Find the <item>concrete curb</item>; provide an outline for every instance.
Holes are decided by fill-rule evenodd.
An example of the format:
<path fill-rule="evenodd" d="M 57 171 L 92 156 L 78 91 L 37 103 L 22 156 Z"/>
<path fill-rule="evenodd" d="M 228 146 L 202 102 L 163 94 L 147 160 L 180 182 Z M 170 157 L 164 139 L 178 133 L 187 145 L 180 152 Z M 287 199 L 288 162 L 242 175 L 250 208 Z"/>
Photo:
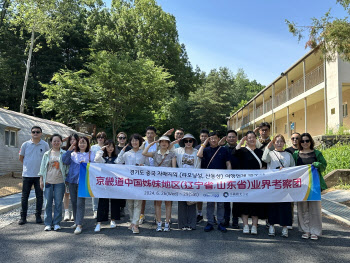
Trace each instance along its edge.
<path fill-rule="evenodd" d="M 14 209 L 21 207 L 21 202 L 17 202 L 17 203 L 5 206 L 1 208 L 0 209 L 0 214 L 2 214 Z M 29 205 L 35 202 L 36 201 L 36 197 L 31 197 L 33 198 L 28 199 L 28 205 Z"/>
<path fill-rule="evenodd" d="M 322 213 L 323 213 L 333 218 L 346 224 L 349 226 L 350 226 L 350 221 L 334 214 L 324 209 L 322 209 Z"/>

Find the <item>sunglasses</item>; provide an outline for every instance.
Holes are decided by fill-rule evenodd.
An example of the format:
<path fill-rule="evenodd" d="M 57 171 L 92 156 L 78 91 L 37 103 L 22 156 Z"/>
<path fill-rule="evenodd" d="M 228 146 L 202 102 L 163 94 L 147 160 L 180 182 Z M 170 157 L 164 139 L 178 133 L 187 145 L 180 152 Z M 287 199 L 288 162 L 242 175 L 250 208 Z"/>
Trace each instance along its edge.
<path fill-rule="evenodd" d="M 30 133 L 35 134 L 40 134 L 42 132 L 40 131 L 33 131 Z"/>
<path fill-rule="evenodd" d="M 127 139 L 125 138 L 127 137 L 118 137 L 118 139 L 123 140 Z"/>
<path fill-rule="evenodd" d="M 296 137 L 292 137 L 291 140 L 298 140 L 300 138 Z"/>
<path fill-rule="evenodd" d="M 99 137 L 101 136 L 97 137 L 97 139 L 104 139 L 104 137 Z"/>
<path fill-rule="evenodd" d="M 310 143 L 310 140 L 301 140 L 301 143 Z"/>
<path fill-rule="evenodd" d="M 184 143 L 193 143 L 193 140 L 184 140 Z"/>

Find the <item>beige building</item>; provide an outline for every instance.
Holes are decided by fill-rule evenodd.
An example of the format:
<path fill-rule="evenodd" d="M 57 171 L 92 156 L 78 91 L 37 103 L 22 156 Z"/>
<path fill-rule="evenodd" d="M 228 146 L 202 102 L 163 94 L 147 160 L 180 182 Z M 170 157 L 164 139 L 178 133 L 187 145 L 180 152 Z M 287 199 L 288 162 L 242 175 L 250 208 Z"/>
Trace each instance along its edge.
<path fill-rule="evenodd" d="M 320 51 L 315 49 L 309 52 L 288 69 L 284 71 L 269 85 L 255 96 L 243 107 L 228 118 L 228 129 L 233 129 L 237 131 L 240 136 L 249 130 L 252 130 L 262 122 L 269 122 L 271 126 L 271 134 L 282 133 L 286 138 L 290 138 L 291 133 L 295 131 L 300 133 L 309 132 L 312 136 L 321 135 L 330 131 L 337 132 L 341 126 L 350 130 L 350 119 L 348 115 L 348 102 L 350 102 L 350 63 L 344 61 L 338 56 L 333 62 L 326 62 L 322 60 Z"/>

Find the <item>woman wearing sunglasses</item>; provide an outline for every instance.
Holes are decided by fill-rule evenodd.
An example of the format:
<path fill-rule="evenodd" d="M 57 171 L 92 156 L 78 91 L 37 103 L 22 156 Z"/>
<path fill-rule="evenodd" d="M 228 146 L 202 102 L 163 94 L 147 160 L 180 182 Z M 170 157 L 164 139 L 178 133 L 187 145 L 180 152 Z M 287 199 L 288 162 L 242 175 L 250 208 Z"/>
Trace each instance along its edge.
<path fill-rule="evenodd" d="M 321 201 L 306 201 L 302 202 L 298 202 L 298 216 L 299 230 L 304 232 L 302 236 L 303 239 L 307 239 L 318 240 L 318 237 L 322 235 L 322 222 L 321 205 Z M 327 187 L 321 173 L 326 170 L 327 163 L 320 151 L 314 149 L 314 141 L 309 133 L 303 133 L 299 142 L 299 152 L 298 150 L 294 152 L 293 157 L 297 166 L 302 165 L 308 165 L 312 164 L 319 172 L 321 191 L 326 189 Z"/>
<path fill-rule="evenodd" d="M 127 143 L 127 134 L 124 132 L 119 132 L 117 135 L 117 142 L 118 142 L 117 146 L 115 150 L 117 157 L 124 148 L 124 152 L 127 152 L 133 148 L 128 144 Z M 120 216 L 122 217 L 126 216 L 125 215 L 126 199 L 119 199 L 120 201 Z"/>
<path fill-rule="evenodd" d="M 180 168 L 193 168 L 200 169 L 201 159 L 197 155 L 198 150 L 194 148 L 197 144 L 197 142 L 193 135 L 187 134 L 180 140 L 179 144 L 180 148 L 175 149 L 174 151 L 176 155 L 177 166 Z M 192 230 L 196 229 L 196 204 L 192 202 L 182 201 L 178 201 L 178 225 L 179 229 L 186 230 Z"/>

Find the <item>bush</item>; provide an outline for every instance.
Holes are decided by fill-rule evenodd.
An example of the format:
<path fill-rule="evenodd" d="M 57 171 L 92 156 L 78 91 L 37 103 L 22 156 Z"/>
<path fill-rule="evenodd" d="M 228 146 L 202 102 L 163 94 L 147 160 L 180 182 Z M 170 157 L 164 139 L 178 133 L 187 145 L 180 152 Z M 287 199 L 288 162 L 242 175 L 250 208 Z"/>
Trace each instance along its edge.
<path fill-rule="evenodd" d="M 339 169 L 350 169 L 350 145 L 348 144 L 336 144 L 336 145 L 327 149 L 322 150 L 322 153 L 328 164 L 326 170 L 323 175 L 325 175 L 334 170 Z"/>

